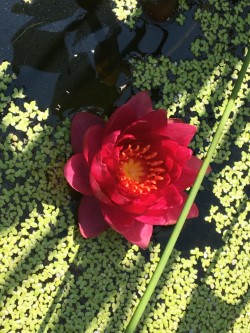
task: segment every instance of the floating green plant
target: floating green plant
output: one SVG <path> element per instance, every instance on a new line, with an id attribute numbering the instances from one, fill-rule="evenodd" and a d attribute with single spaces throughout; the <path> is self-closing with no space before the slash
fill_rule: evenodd
<path id="1" fill-rule="evenodd" d="M 135 25 L 136 19 L 140 17 L 142 13 L 142 10 L 138 3 L 138 0 L 130 0 L 126 1 L 122 0 L 112 0 L 113 4 L 113 11 L 119 21 L 123 21 L 126 24 L 132 29 Z"/>
<path id="2" fill-rule="evenodd" d="M 127 327 L 125 332 L 134 332 L 156 287 L 159 280 L 164 271 L 166 265 L 184 224 L 195 197 L 199 189 L 208 166 L 217 149 L 218 143 L 222 135 L 225 130 L 225 126 L 235 106 L 237 97 L 242 84 L 250 62 L 250 50 L 248 50 L 237 81 L 236 82 L 231 95 L 226 105 L 217 129 L 206 157 L 200 169 L 199 173 L 187 200 L 180 215 L 172 234 L 154 273 L 140 302 Z M 232 285 L 232 280 L 234 281 L 238 280 L 238 275 L 241 274 L 237 272 L 235 279 L 230 279 L 229 283 L 230 287 L 224 288 L 222 283 L 218 283 L 219 292 L 225 291 L 225 297 L 220 293 L 221 298 L 226 302 L 230 304 L 235 304 L 232 295 L 230 295 L 230 291 L 235 293 L 235 288 L 230 289 Z M 224 268 L 221 262 L 219 269 L 216 273 L 216 277 L 220 278 L 224 281 L 225 276 L 220 269 Z M 228 267 L 228 263 L 223 261 L 225 268 L 225 272 L 230 272 L 230 267 Z M 246 283 L 246 288 L 243 293 L 248 291 L 248 283 Z M 249 236 L 244 236 L 244 240 L 248 240 Z M 244 243 L 241 239 L 240 245 L 244 245 Z M 247 281 L 246 277 L 243 277 L 243 281 Z M 236 259 L 232 264 L 235 265 L 237 261 Z M 235 185 L 235 182 L 231 181 L 232 185 Z M 239 197 L 242 197 L 241 193 Z M 242 286 L 241 281 L 240 284 Z"/>

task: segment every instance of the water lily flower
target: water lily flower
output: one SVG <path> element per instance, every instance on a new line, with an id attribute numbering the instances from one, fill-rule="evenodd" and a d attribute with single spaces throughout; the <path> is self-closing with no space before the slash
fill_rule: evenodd
<path id="1" fill-rule="evenodd" d="M 85 112 L 79 112 L 73 117 L 71 132 L 71 141 L 74 154 L 67 162 L 64 169 L 65 178 L 74 189 L 84 195 L 81 200 L 78 213 L 79 226 L 82 236 L 86 238 L 95 237 L 110 227 L 122 235 L 129 241 L 145 249 L 148 245 L 151 237 L 154 224 L 163 226 L 175 224 L 185 203 L 187 196 L 184 190 L 192 186 L 202 163 L 201 160 L 192 155 L 192 150 L 187 147 L 196 131 L 196 126 L 183 123 L 180 119 L 167 119 L 165 110 L 153 110 L 151 100 L 147 92 L 140 92 L 115 111 L 107 122 L 95 115 Z M 194 203 L 187 218 L 198 217 L 198 209 Z"/>

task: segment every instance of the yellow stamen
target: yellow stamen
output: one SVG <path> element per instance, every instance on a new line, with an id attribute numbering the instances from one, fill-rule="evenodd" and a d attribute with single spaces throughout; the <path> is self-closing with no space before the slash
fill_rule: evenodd
<path id="1" fill-rule="evenodd" d="M 158 167 L 165 163 L 161 160 L 155 160 L 156 155 L 157 157 L 157 152 L 150 152 L 150 144 L 142 148 L 138 144 L 133 148 L 130 143 L 126 148 L 121 151 L 120 156 L 120 161 L 118 171 L 118 178 L 121 186 L 135 194 L 145 194 L 149 193 L 153 190 L 157 190 L 158 182 L 164 179 L 163 175 L 164 175 L 166 171 L 164 167 Z M 147 156 L 145 154 L 148 152 Z"/>

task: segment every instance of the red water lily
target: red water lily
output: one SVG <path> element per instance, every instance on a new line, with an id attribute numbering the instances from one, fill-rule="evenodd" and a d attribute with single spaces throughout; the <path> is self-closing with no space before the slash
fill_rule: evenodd
<path id="1" fill-rule="evenodd" d="M 69 184 L 76 190 L 84 195 L 81 200 L 78 213 L 80 232 L 86 238 L 94 237 L 110 227 L 122 235 L 129 241 L 143 248 L 147 247 L 152 234 L 153 225 L 170 225 L 176 223 L 187 197 L 184 190 L 193 184 L 201 165 L 202 161 L 192 155 L 192 150 L 187 147 L 196 131 L 196 127 L 185 123 L 178 119 L 167 119 L 165 110 L 153 111 L 151 101 L 147 92 L 140 92 L 115 111 L 107 122 L 95 115 L 84 112 L 77 113 L 73 118 L 71 133 L 71 141 L 74 153 L 65 166 L 64 174 Z M 193 205 L 187 218 L 197 217 L 198 213 L 197 207 Z"/>

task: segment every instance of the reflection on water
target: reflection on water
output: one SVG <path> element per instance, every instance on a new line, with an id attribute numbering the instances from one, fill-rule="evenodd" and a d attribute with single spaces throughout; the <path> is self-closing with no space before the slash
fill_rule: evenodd
<path id="1" fill-rule="evenodd" d="M 173 15 L 176 10 L 178 6 L 178 0 L 141 0 L 141 4 L 144 11 L 151 17 L 155 20 L 158 21 L 163 21 L 169 19 Z"/>

